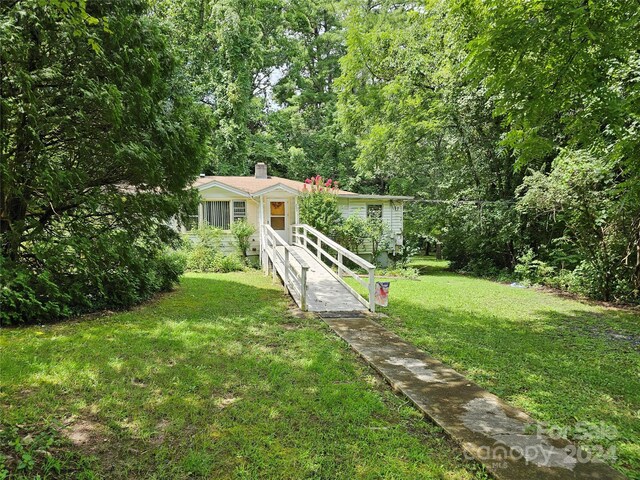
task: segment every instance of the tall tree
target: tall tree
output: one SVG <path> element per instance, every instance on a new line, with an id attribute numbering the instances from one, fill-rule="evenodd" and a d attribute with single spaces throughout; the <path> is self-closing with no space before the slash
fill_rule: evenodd
<path id="1" fill-rule="evenodd" d="M 189 82 L 192 95 L 200 102 L 208 106 L 214 118 L 211 140 L 212 149 L 207 169 L 210 173 L 229 174 L 248 174 L 252 163 L 249 159 L 253 134 L 262 129 L 260 119 L 267 102 L 274 72 L 284 63 L 285 53 L 290 41 L 284 34 L 287 11 L 283 0 L 263 0 L 259 1 L 239 0 L 168 0 L 157 2 L 156 11 L 159 16 L 167 17 L 174 32 L 174 43 L 181 52 L 183 60 L 183 72 Z"/>
<path id="2" fill-rule="evenodd" d="M 266 162 L 274 173 L 294 178 L 302 178 L 317 174 L 352 181 L 353 138 L 342 131 L 336 120 L 336 95 L 333 82 L 340 74 L 339 60 L 344 52 L 341 4 L 325 0 L 263 0 L 259 2 L 247 2 L 243 0 L 183 0 L 159 2 L 158 11 L 169 18 L 176 33 L 174 42 L 183 53 L 183 70 L 190 82 L 194 98 L 208 106 L 215 120 L 215 128 L 211 135 L 212 154 L 207 171 L 231 174 L 247 174 L 256 162 Z"/>
<path id="3" fill-rule="evenodd" d="M 128 304 L 151 293 L 159 286 L 150 276 L 158 252 L 173 236 L 166 223 L 192 196 L 185 188 L 198 172 L 203 155 L 202 117 L 174 75 L 176 63 L 168 48 L 167 37 L 142 0 L 110 1 L 89 1 L 76 17 L 59 2 L 21 0 L 0 6 L 0 40 L 2 44 L 0 118 L 2 146 L 0 212 L 0 236 L 3 260 L 0 269 L 3 283 L 11 287 L 3 290 L 3 319 L 45 318 L 107 305 Z M 81 29 L 88 19 L 101 19 L 88 38 Z"/>
<path id="4" fill-rule="evenodd" d="M 318 174 L 328 178 L 340 179 L 344 185 L 354 186 L 356 180 L 353 174 L 352 161 L 354 153 L 352 136 L 342 132 L 336 118 L 337 98 L 334 81 L 340 74 L 340 59 L 344 52 L 344 31 L 341 20 L 343 14 L 340 3 L 328 1 L 307 1 L 300 1 L 294 15 L 290 15 L 286 33 L 295 40 L 292 54 L 282 69 L 283 76 L 274 87 L 274 98 L 278 105 L 266 117 L 266 133 L 277 148 L 273 163 L 283 174 L 293 178 L 304 178 Z"/>
<path id="5" fill-rule="evenodd" d="M 521 204 L 523 210 L 533 215 L 549 216 L 548 203 L 535 204 L 531 199 L 541 197 L 541 191 L 554 192 L 569 188 L 576 191 L 557 198 L 557 207 L 566 213 L 552 217 L 553 229 L 560 228 L 565 259 L 569 250 L 579 252 L 577 265 L 589 285 L 588 292 L 603 298 L 640 298 L 640 164 L 637 153 L 640 149 L 640 85 L 637 79 L 640 72 L 640 38 L 637 33 L 640 26 L 640 11 L 637 1 L 538 0 L 533 2 L 517 1 L 504 5 L 500 2 L 464 2 L 462 11 L 480 25 L 479 34 L 469 45 L 470 71 L 477 84 L 485 88 L 494 106 L 494 114 L 504 116 L 508 131 L 501 143 L 514 149 L 518 156 L 517 167 L 534 169 L 522 190 L 525 195 Z M 570 205 L 585 211 L 570 213 Z M 587 181 L 582 174 L 591 170 L 591 179 Z"/>
<path id="6" fill-rule="evenodd" d="M 518 225 L 513 216 L 511 201 L 519 181 L 513 170 L 514 158 L 512 151 L 499 145 L 503 130 L 500 117 L 493 116 L 482 88 L 475 86 L 466 78 L 465 46 L 478 33 L 475 24 L 469 23 L 445 1 L 431 1 L 419 6 L 410 2 L 377 2 L 359 1 L 352 3 L 347 20 L 347 54 L 342 58 L 343 71 L 340 80 L 340 117 L 345 129 L 357 137 L 358 151 L 356 169 L 376 183 L 379 193 L 406 193 L 431 203 L 413 204 L 407 233 L 424 238 L 428 232 L 438 232 L 455 267 L 463 268 L 479 257 L 501 267 L 512 267 L 516 259 L 515 233 Z M 430 228 L 425 228 L 425 218 L 438 222 Z"/>

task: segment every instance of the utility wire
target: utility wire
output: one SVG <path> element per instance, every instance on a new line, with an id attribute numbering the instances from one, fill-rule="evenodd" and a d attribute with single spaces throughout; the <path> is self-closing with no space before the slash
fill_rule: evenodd
<path id="1" fill-rule="evenodd" d="M 410 202 L 421 203 L 449 204 L 453 204 L 457 205 L 462 204 L 472 204 L 474 205 L 507 203 L 511 204 L 516 202 L 516 199 L 494 200 L 455 200 L 433 199 L 422 199 L 418 198 L 416 199 L 410 200 Z"/>

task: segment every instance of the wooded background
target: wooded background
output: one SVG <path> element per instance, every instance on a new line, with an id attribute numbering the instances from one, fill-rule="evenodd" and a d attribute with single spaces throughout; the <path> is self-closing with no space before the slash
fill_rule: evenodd
<path id="1" fill-rule="evenodd" d="M 639 3 L 635 0 L 430 0 L 418 2 L 294 0 L 125 0 L 111 1 L 13 0 L 0 4 L 0 117 L 1 167 L 0 224 L 3 321 L 52 318 L 97 308 L 130 304 L 171 283 L 179 269 L 169 259 L 159 260 L 173 237 L 162 222 L 189 209 L 194 197 L 184 189 L 198 173 L 249 175 L 255 162 L 266 161 L 272 174 L 301 180 L 317 173 L 357 192 L 412 195 L 418 200 L 408 206 L 406 236 L 411 246 L 440 243 L 453 268 L 490 276 L 511 275 L 605 300 L 640 301 L 640 66 Z"/>

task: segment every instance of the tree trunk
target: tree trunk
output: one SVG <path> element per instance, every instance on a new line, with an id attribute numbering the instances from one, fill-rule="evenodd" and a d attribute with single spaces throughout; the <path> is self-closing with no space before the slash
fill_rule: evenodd
<path id="1" fill-rule="evenodd" d="M 38 130 L 32 118 L 30 100 L 33 95 L 31 91 L 20 91 L 13 94 L 22 101 L 18 125 L 15 132 L 15 151 L 12 159 L 5 157 L 6 152 L 2 151 L 2 158 L 5 165 L 7 175 L 2 177 L 2 195 L 0 199 L 0 235 L 2 239 L 2 255 L 14 262 L 18 260 L 20 247 L 26 227 L 25 222 L 32 193 L 31 188 L 35 152 L 34 145 L 34 132 Z M 26 56 L 25 71 L 30 76 L 39 68 L 40 52 L 40 38 L 37 26 L 30 22 L 23 26 L 29 48 Z M 27 89 L 32 87 L 23 87 Z"/>

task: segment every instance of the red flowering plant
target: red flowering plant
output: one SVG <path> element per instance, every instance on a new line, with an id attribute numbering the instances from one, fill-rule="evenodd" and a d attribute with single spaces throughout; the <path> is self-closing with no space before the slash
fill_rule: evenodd
<path id="1" fill-rule="evenodd" d="M 338 191 L 338 182 L 335 182 L 330 178 L 325 181 L 322 176 L 318 175 L 310 178 L 305 179 L 304 183 L 303 192 L 308 193 L 312 191 L 330 191 L 334 193 Z"/>
<path id="2" fill-rule="evenodd" d="M 344 219 L 339 209 L 337 197 L 338 183 L 330 179 L 324 180 L 322 176 L 318 175 L 305 180 L 302 194 L 298 199 L 300 218 L 300 222 L 308 224 L 325 234 L 333 238 L 337 237 Z"/>

